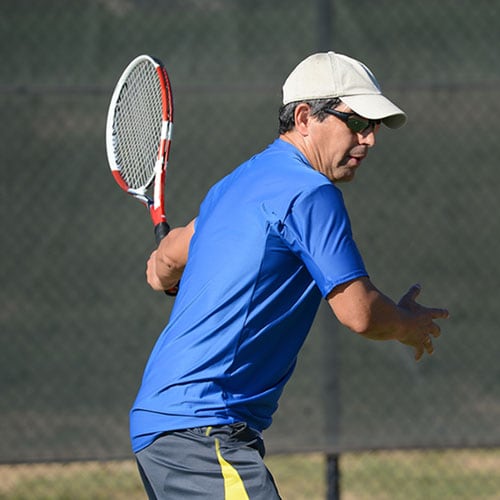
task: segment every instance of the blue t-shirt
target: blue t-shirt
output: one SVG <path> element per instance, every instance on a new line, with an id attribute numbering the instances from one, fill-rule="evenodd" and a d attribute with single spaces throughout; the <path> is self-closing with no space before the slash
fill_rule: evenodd
<path id="1" fill-rule="evenodd" d="M 297 356 L 310 328 L 320 302 L 335 286 L 367 274 L 352 236 L 350 224 L 341 193 L 326 177 L 312 168 L 303 154 L 287 142 L 278 139 L 265 150 L 244 163 L 212 188 L 201 205 L 189 251 L 189 258 L 169 322 L 156 343 L 145 370 L 143 381 L 130 415 L 132 447 L 135 452 L 147 446 L 160 434 L 170 430 L 231 423 L 242 421 L 259 431 L 269 427 L 285 384 L 293 372 Z"/>

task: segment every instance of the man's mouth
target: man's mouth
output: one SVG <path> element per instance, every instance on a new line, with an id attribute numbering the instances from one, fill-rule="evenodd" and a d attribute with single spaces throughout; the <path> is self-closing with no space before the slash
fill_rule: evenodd
<path id="1" fill-rule="evenodd" d="M 367 156 L 368 152 L 367 148 L 360 146 L 352 149 L 349 153 L 349 157 L 354 159 L 360 162 Z"/>
<path id="2" fill-rule="evenodd" d="M 349 161 L 354 162 L 357 167 L 362 161 L 365 157 L 365 155 L 359 155 L 355 156 L 351 155 L 349 157 Z"/>

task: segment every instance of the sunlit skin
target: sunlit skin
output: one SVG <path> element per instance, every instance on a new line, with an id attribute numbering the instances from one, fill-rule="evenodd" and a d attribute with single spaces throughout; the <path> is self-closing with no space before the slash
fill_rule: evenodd
<path id="1" fill-rule="evenodd" d="M 370 128 L 363 133 L 355 133 L 341 120 L 335 116 L 329 115 L 321 122 L 310 114 L 310 106 L 304 103 L 298 105 L 295 111 L 295 129 L 280 136 L 282 139 L 292 144 L 303 153 L 314 168 L 326 176 L 333 182 L 347 182 L 353 179 L 357 169 L 368 153 L 368 149 L 375 145 L 375 137 L 381 125 Z M 343 112 L 351 112 L 353 111 L 342 102 L 336 109 Z"/>

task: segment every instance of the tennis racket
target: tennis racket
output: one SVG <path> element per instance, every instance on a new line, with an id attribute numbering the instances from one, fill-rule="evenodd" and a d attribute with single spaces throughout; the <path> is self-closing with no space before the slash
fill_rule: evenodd
<path id="1" fill-rule="evenodd" d="M 154 225 L 154 232 L 157 245 L 169 233 L 170 228 L 166 218 L 164 201 L 166 172 L 171 142 L 173 122 L 173 101 L 170 81 L 166 70 L 160 60 L 147 55 L 140 55 L 130 62 L 122 74 L 114 90 L 109 107 L 106 126 L 106 147 L 109 166 L 115 180 L 122 189 L 146 206 Z M 165 292 L 169 295 L 177 295 L 178 286 Z M 148 191 L 152 186 L 152 196 L 148 195 Z"/>

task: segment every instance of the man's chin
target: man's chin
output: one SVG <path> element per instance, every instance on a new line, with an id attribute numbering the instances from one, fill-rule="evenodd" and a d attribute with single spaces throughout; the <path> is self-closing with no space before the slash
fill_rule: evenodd
<path id="1" fill-rule="evenodd" d="M 354 178 L 356 173 L 356 169 L 354 168 L 347 168 L 341 172 L 333 182 L 338 183 L 344 183 L 351 182 Z"/>

